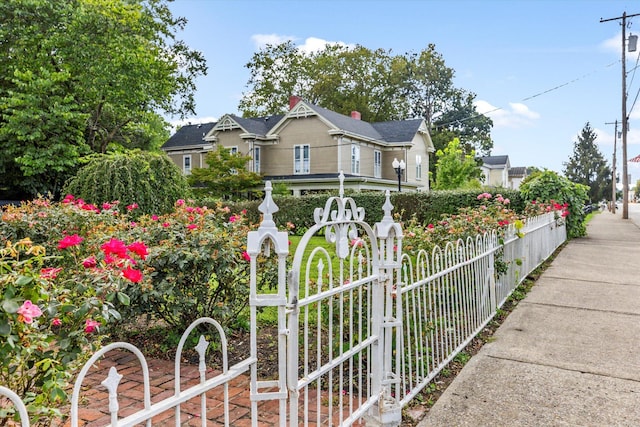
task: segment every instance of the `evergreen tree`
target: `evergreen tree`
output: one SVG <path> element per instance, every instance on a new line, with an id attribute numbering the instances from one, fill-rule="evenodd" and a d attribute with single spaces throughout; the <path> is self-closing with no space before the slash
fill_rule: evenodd
<path id="1" fill-rule="evenodd" d="M 610 198 L 611 188 L 611 170 L 595 142 L 597 136 L 588 121 L 574 144 L 573 155 L 570 157 L 568 162 L 564 162 L 564 175 L 571 181 L 589 187 L 589 198 L 591 202 L 597 201 Z"/>

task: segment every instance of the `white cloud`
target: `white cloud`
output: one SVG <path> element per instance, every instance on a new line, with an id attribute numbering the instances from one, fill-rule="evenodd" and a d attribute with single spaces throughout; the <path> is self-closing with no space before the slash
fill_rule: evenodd
<path id="1" fill-rule="evenodd" d="M 524 104 L 520 103 L 509 103 L 509 109 L 497 107 L 483 100 L 477 100 L 474 104 L 478 112 L 485 115 L 493 120 L 494 128 L 519 128 L 531 125 L 533 121 L 537 120 L 540 116 L 538 113 L 531 110 Z"/>
<path id="2" fill-rule="evenodd" d="M 604 51 L 613 52 L 620 54 L 621 50 L 621 32 L 610 38 L 603 41 L 600 46 Z"/>
<path id="3" fill-rule="evenodd" d="M 275 34 L 256 34 L 250 37 L 257 48 L 260 49 L 266 47 L 266 45 L 277 45 L 289 41 L 294 41 L 297 39 L 292 36 L 286 36 Z"/>
<path id="4" fill-rule="evenodd" d="M 342 42 L 333 42 L 313 37 L 308 37 L 305 41 L 305 43 L 299 46 L 299 50 L 305 53 L 310 53 L 319 51 L 323 50 L 327 46 L 336 45 L 350 47 L 350 48 L 355 47 L 355 45 Z"/>
<path id="5" fill-rule="evenodd" d="M 338 42 L 330 41 L 315 37 L 309 37 L 304 40 L 304 43 L 298 45 L 298 49 L 302 52 L 306 54 L 322 50 L 329 45 L 336 45 L 354 47 L 355 45 L 346 43 L 339 41 Z M 275 45 L 290 41 L 294 42 L 299 39 L 293 36 L 289 36 L 274 34 L 256 34 L 250 37 L 258 49 L 264 48 L 267 44 Z"/>

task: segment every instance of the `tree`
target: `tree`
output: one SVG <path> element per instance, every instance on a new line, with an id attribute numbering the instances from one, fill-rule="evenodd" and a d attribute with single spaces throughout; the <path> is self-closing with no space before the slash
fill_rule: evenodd
<path id="1" fill-rule="evenodd" d="M 233 153 L 228 149 L 219 145 L 217 150 L 207 153 L 205 161 L 208 166 L 207 168 L 193 168 L 188 179 L 189 183 L 194 187 L 199 194 L 222 198 L 234 195 L 237 196 L 241 193 L 256 187 L 262 183 L 261 176 L 256 173 L 247 171 L 246 167 L 247 163 L 251 160 L 251 156 L 244 156 L 237 153 Z"/>
<path id="2" fill-rule="evenodd" d="M 70 194 L 87 202 L 99 206 L 104 202 L 118 201 L 121 209 L 134 204 L 138 206 L 132 214 L 164 214 L 172 211 L 177 200 L 188 198 L 190 194 L 190 188 L 185 177 L 180 170 L 165 153 L 156 153 L 134 150 L 123 153 L 97 154 L 68 181 L 64 188 L 64 194 Z"/>
<path id="3" fill-rule="evenodd" d="M 469 154 L 471 150 L 488 155 L 494 145 L 489 134 L 494 122 L 478 112 L 473 104 L 476 94 L 455 87 L 453 83 L 454 70 L 446 66 L 444 59 L 435 49 L 435 45 L 431 44 L 419 53 L 408 53 L 400 56 L 381 49 L 373 51 L 362 46 L 349 47 L 340 45 L 329 45 L 317 52 L 307 53 L 298 50 L 292 41 L 276 45 L 269 45 L 255 54 L 246 66 L 251 71 L 247 90 L 238 106 L 245 117 L 285 113 L 288 107 L 289 95 L 296 95 L 318 105 L 346 115 L 355 110 L 360 112 L 364 121 L 375 122 L 405 119 L 409 117 L 423 117 L 429 127 L 434 147 L 443 151 L 452 138 L 459 138 L 462 149 Z M 435 162 L 430 162 L 430 172 L 435 175 Z"/>
<path id="4" fill-rule="evenodd" d="M 163 135 L 164 120 L 160 116 L 161 112 L 181 116 L 194 112 L 195 77 L 207 72 L 205 62 L 201 54 L 188 48 L 182 41 L 176 39 L 176 32 L 184 27 L 186 20 L 172 17 L 165 0 L 115 0 L 105 1 L 83 0 L 14 0 L 0 4 L 0 150 L 12 154 L 0 157 L 0 171 L 8 174 L 7 186 L 31 194 L 59 189 L 59 181 L 74 174 L 81 156 L 88 152 L 104 153 L 108 151 L 135 148 L 151 149 L 157 147 Z M 50 176 L 52 151 L 56 151 L 55 177 Z M 71 147 L 68 151 L 55 148 L 62 144 Z"/>
<path id="5" fill-rule="evenodd" d="M 290 95 L 297 95 L 310 102 L 343 114 L 349 115 L 351 111 L 359 111 L 364 121 L 375 122 L 405 118 L 409 112 L 404 95 L 407 90 L 399 90 L 406 80 L 407 70 L 405 58 L 392 56 L 390 52 L 381 49 L 371 50 L 362 46 L 349 47 L 341 45 L 328 45 L 322 50 L 308 54 L 301 51 L 290 41 L 277 45 L 269 45 L 255 54 L 246 66 L 250 71 L 250 78 L 247 84 L 249 91 L 244 94 L 239 106 L 245 117 L 286 113 Z"/>
<path id="6" fill-rule="evenodd" d="M 571 181 L 589 187 L 588 199 L 592 202 L 610 198 L 611 192 L 611 170 L 600 151 L 595 143 L 597 136 L 588 121 L 574 144 L 573 155 L 569 157 L 569 161 L 564 163 L 564 175 Z"/>
<path id="7" fill-rule="evenodd" d="M 436 153 L 437 160 L 436 169 L 436 183 L 434 189 L 439 190 L 449 190 L 465 188 L 480 187 L 479 179 L 482 173 L 475 160 L 473 151 L 469 154 L 465 154 L 460 147 L 460 142 L 457 138 L 449 142 L 445 150 L 438 150 Z"/>

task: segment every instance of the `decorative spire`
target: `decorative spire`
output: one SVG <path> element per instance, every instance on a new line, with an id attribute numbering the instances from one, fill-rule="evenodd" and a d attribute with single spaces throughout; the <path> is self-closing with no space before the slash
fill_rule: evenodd
<path id="1" fill-rule="evenodd" d="M 265 196 L 263 201 L 259 207 L 259 211 L 263 213 L 263 219 L 260 227 L 275 228 L 275 223 L 273 220 L 273 214 L 279 210 L 272 197 L 272 188 L 271 181 L 267 181 L 265 184 Z"/>
<path id="2" fill-rule="evenodd" d="M 340 184 L 339 187 L 339 194 L 340 198 L 344 198 L 344 182 L 345 176 L 342 170 L 341 169 L 339 176 L 338 176 Z"/>
<path id="3" fill-rule="evenodd" d="M 119 411 L 119 406 L 117 398 L 117 390 L 119 383 L 123 376 L 117 372 L 116 368 L 112 366 L 109 371 L 107 378 L 100 383 L 107 388 L 109 396 L 109 410 L 111 414 L 115 414 Z"/>

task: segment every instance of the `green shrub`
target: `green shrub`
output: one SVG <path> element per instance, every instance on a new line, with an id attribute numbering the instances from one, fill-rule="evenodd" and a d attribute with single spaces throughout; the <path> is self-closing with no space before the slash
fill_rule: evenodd
<path id="1" fill-rule="evenodd" d="M 179 330 L 184 330 L 196 319 L 204 316 L 213 317 L 225 327 L 232 328 L 242 323 L 249 302 L 250 268 L 246 246 L 248 232 L 254 227 L 247 219 L 243 211 L 236 213 L 220 203 L 211 208 L 191 206 L 179 199 L 174 213 L 152 217 L 144 216 L 127 232 L 134 241 L 144 241 L 149 249 L 144 268 L 145 278 L 138 286 L 132 284 L 125 290 L 131 299 L 131 305 L 120 309 L 130 317 L 134 318 L 142 314 L 148 314 Z M 274 263 L 259 267 L 258 286 L 277 286 L 277 275 Z M 262 263 L 268 261 L 259 257 L 258 262 Z"/>
<path id="2" fill-rule="evenodd" d="M 542 202 L 550 204 L 566 205 L 566 210 L 568 214 L 566 216 L 567 234 L 568 238 L 580 237 L 586 235 L 586 228 L 584 223 L 585 215 L 583 208 L 584 203 L 588 200 L 588 195 L 589 187 L 579 184 L 574 183 L 552 171 L 547 170 L 522 184 L 520 189 L 523 199 L 528 203 L 535 201 L 538 203 Z"/>
<path id="3" fill-rule="evenodd" d="M 400 221 L 408 221 L 412 219 L 423 225 L 439 221 L 443 215 L 452 215 L 457 213 L 460 208 L 481 206 L 477 197 L 483 190 L 473 190 L 448 190 L 427 192 L 395 192 L 391 194 L 391 202 L 394 207 L 393 212 Z M 290 224 L 294 224 L 293 234 L 301 235 L 314 224 L 314 210 L 320 207 L 324 208 L 327 198 L 331 196 L 338 196 L 336 192 L 318 195 L 292 196 L 274 196 L 274 200 L 281 210 L 273 216 L 277 225 L 282 229 L 290 229 Z M 383 215 L 382 207 L 385 200 L 385 194 L 381 192 L 363 192 L 348 194 L 356 202 L 357 206 L 365 209 L 367 222 L 372 224 L 382 219 Z M 259 223 L 260 217 L 259 206 L 262 200 L 255 200 L 229 203 L 229 207 L 236 213 L 246 209 L 249 222 Z M 500 193 L 505 198 L 510 199 L 510 209 L 519 213 L 524 213 L 524 205 L 523 200 L 518 190 L 500 189 L 494 189 L 496 193 Z M 203 199 L 198 203 L 211 207 L 219 202 L 214 199 Z"/>
<path id="4" fill-rule="evenodd" d="M 164 154 L 145 152 L 136 150 L 131 152 L 102 155 L 97 155 L 91 159 L 89 163 L 80 169 L 76 175 L 66 183 L 63 189 L 63 194 L 72 194 L 88 203 L 97 204 L 109 201 L 119 201 L 121 206 L 137 205 L 136 215 L 145 213 L 150 214 L 158 214 L 170 212 L 176 200 L 187 198 L 191 192 L 186 179 L 177 166 Z"/>
<path id="5" fill-rule="evenodd" d="M 58 247 L 50 252 L 43 246 L 34 244 L 28 237 L 15 241 L 6 240 L 0 249 L 0 364 L 0 383 L 15 391 L 24 401 L 32 421 L 39 425 L 50 425 L 51 421 L 62 416 L 59 409 L 67 403 L 72 379 L 93 352 L 98 349 L 104 337 L 99 327 L 120 316 L 111 301 L 119 281 L 124 280 L 119 269 L 112 269 L 105 266 L 89 269 L 83 267 L 79 254 L 84 250 L 84 239 L 74 234 L 52 243 Z M 0 419 L 8 419 L 15 415 L 12 408 L 0 408 Z M 10 216 L 3 215 L 3 222 L 12 220 Z"/>

